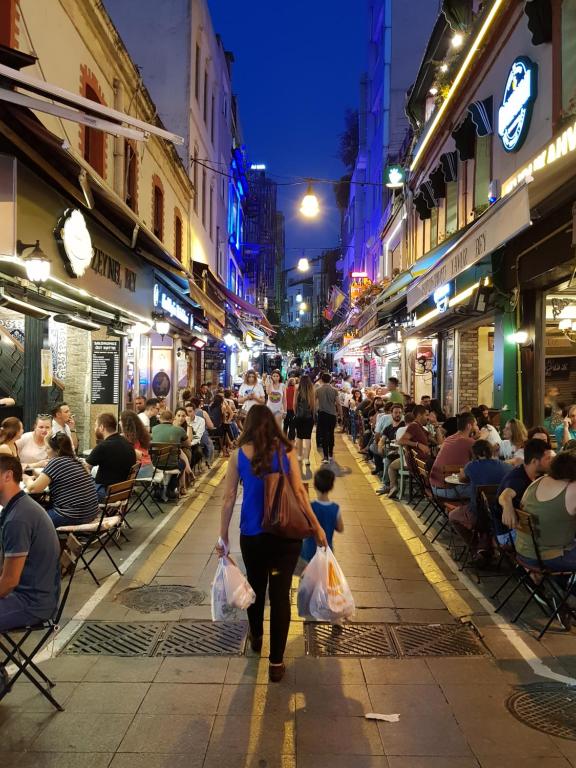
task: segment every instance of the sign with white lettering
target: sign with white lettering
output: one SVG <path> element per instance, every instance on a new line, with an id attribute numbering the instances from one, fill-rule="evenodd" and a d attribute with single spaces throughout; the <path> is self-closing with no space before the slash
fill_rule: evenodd
<path id="1" fill-rule="evenodd" d="M 91 404 L 96 405 L 117 405 L 119 401 L 120 375 L 120 340 L 94 340 L 92 344 L 92 369 L 91 392 Z"/>
<path id="2" fill-rule="evenodd" d="M 529 128 L 533 104 L 537 95 L 537 83 L 538 71 L 537 64 L 527 57 L 522 56 L 517 58 L 512 65 L 505 88 L 501 106 L 498 111 L 498 132 L 505 150 L 509 152 L 515 152 L 519 150 L 525 139 Z"/>
<path id="3" fill-rule="evenodd" d="M 407 291 L 407 311 L 412 311 L 436 291 L 453 280 L 467 269 L 498 248 L 515 235 L 530 225 L 530 213 L 528 189 L 524 186 L 519 188 L 513 195 L 493 205 L 467 232 L 460 240 L 456 241 L 440 262 L 412 284 Z"/>
<path id="4" fill-rule="evenodd" d="M 161 284 L 155 282 L 153 294 L 153 304 L 155 309 L 162 309 L 172 320 L 176 320 L 189 329 L 192 329 L 194 324 L 194 318 L 191 312 L 186 308 L 184 304 L 178 301 L 175 295 Z"/>

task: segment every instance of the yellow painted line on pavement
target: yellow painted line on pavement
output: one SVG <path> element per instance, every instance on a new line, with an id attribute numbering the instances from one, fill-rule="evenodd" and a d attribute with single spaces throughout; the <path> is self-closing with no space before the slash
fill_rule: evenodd
<path id="1" fill-rule="evenodd" d="M 376 496 L 385 510 L 425 577 L 434 589 L 452 616 L 459 619 L 470 618 L 474 613 L 474 609 L 465 599 L 462 593 L 456 589 L 453 582 L 447 578 L 443 570 L 434 559 L 431 552 L 422 550 L 421 533 L 415 530 L 405 517 L 401 507 L 394 502 L 380 496 Z M 354 458 L 360 470 L 364 474 L 366 481 L 375 489 L 381 485 L 370 472 L 369 467 L 359 462 L 354 454 L 352 447 L 347 439 L 343 439 L 346 446 Z"/>

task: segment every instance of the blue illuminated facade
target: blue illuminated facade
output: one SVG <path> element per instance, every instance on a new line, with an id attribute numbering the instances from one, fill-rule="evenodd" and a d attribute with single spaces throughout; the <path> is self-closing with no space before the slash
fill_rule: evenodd
<path id="1" fill-rule="evenodd" d="M 227 287 L 241 297 L 245 299 L 243 246 L 244 240 L 245 218 L 245 208 L 248 192 L 248 182 L 246 174 L 246 155 L 244 146 L 233 149 L 230 170 L 230 176 L 228 192 L 228 266 Z"/>

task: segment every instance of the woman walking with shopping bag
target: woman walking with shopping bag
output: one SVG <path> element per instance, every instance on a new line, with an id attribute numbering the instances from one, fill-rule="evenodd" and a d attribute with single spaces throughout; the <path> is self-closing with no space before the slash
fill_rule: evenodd
<path id="1" fill-rule="evenodd" d="M 249 640 L 253 650 L 259 652 L 262 646 L 265 599 L 268 587 L 270 606 L 270 636 L 269 677 L 272 682 L 281 681 L 285 670 L 283 659 L 291 615 L 290 592 L 293 573 L 301 550 L 302 538 L 287 537 L 285 533 L 293 535 L 297 527 L 294 517 L 284 529 L 281 521 L 270 534 L 272 517 L 285 480 L 284 494 L 292 504 L 291 513 L 306 520 L 319 546 L 327 546 L 326 536 L 313 511 L 301 478 L 299 463 L 291 444 L 283 434 L 270 410 L 264 405 L 253 405 L 248 414 L 239 441 L 239 449 L 234 452 L 228 466 L 221 520 L 220 541 L 216 549 L 219 557 L 227 553 L 229 528 L 240 480 L 244 483 L 240 520 L 240 545 L 248 580 L 256 595 L 256 600 L 248 609 L 250 631 Z M 270 485 L 266 477 L 280 479 L 273 488 L 280 489 L 271 502 Z M 282 503 L 282 515 L 290 504 Z"/>

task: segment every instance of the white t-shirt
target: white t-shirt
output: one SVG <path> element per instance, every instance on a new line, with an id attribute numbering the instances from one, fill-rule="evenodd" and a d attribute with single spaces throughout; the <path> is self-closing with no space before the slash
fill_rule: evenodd
<path id="1" fill-rule="evenodd" d="M 60 432 L 65 432 L 72 442 L 72 434 L 70 428 L 68 424 L 62 426 L 54 420 L 52 422 L 52 430 L 51 434 L 53 436 Z"/>
<path id="2" fill-rule="evenodd" d="M 485 439 L 493 446 L 497 445 L 500 446 L 502 442 L 500 435 L 496 429 L 493 425 L 488 424 L 483 427 L 481 431 L 486 431 L 486 435 Z"/>
<path id="3" fill-rule="evenodd" d="M 48 460 L 47 450 L 43 441 L 41 445 L 38 445 L 34 440 L 34 432 L 26 432 L 22 436 L 16 443 L 18 450 L 19 458 L 22 464 L 30 464 Z"/>
<path id="4" fill-rule="evenodd" d="M 396 433 L 395 441 L 397 442 L 405 433 L 407 429 L 407 426 L 402 426 L 404 427 L 399 427 Z"/>
<path id="5" fill-rule="evenodd" d="M 250 394 L 254 394 L 258 398 L 264 399 L 265 395 L 262 383 L 258 382 L 256 384 L 250 385 L 243 383 L 239 390 L 239 397 L 243 398 Z M 244 412 L 248 412 L 252 406 L 258 403 L 254 400 L 246 400 L 242 406 Z"/>
<path id="6" fill-rule="evenodd" d="M 283 398 L 285 386 L 282 382 L 277 385 L 269 384 L 268 391 L 267 407 L 275 414 L 284 412 Z"/>
<path id="7" fill-rule="evenodd" d="M 144 411 L 140 413 L 139 412 L 138 417 L 141 421 L 148 431 L 150 431 L 150 418 Z"/>

